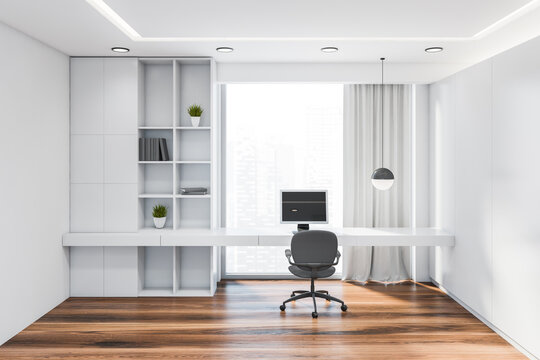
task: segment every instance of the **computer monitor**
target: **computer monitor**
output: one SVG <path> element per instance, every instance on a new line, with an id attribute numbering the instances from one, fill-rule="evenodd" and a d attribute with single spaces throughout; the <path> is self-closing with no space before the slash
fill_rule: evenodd
<path id="1" fill-rule="evenodd" d="M 328 224 L 327 211 L 327 190 L 281 190 L 281 223 L 286 224 L 298 224 L 298 231 L 309 230 L 309 224 Z"/>

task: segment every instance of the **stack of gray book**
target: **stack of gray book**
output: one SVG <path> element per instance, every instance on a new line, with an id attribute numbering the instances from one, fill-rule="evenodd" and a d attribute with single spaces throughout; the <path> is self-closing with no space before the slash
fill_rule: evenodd
<path id="1" fill-rule="evenodd" d="M 181 195 L 205 195 L 208 193 L 208 189 L 205 187 L 184 187 L 180 188 Z"/>
<path id="2" fill-rule="evenodd" d="M 169 153 L 168 152 L 167 143 L 165 138 L 139 138 L 139 161 L 170 161 Z"/>

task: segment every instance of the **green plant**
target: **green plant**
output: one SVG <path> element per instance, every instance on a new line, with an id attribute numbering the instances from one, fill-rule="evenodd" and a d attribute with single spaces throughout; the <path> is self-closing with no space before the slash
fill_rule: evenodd
<path id="1" fill-rule="evenodd" d="M 193 104 L 189 106 L 187 110 L 189 115 L 193 117 L 200 117 L 204 111 L 201 106 L 196 104 Z"/>
<path id="2" fill-rule="evenodd" d="M 167 216 L 168 209 L 166 206 L 158 204 L 153 207 L 153 211 L 152 213 L 154 218 L 162 218 Z"/>

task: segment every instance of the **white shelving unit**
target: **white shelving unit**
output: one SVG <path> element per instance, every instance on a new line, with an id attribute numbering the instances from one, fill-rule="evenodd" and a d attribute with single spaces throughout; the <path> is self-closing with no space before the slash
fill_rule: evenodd
<path id="1" fill-rule="evenodd" d="M 71 130 L 72 134 L 71 165 L 71 232 L 84 238 L 88 246 L 72 247 L 70 260 L 71 276 L 71 296 L 211 296 L 215 291 L 218 274 L 219 247 L 212 244 L 199 245 L 199 241 L 162 247 L 159 238 L 163 233 L 187 231 L 208 231 L 219 226 L 219 209 L 216 191 L 219 187 L 218 151 L 219 147 L 218 90 L 215 79 L 215 62 L 210 58 L 75 58 L 71 60 Z M 138 161 L 138 138 L 164 138 L 167 142 L 170 161 Z M 154 229 L 152 209 L 157 204 L 166 205 L 169 210 L 164 230 Z M 195 103 L 201 105 L 204 111 L 199 128 L 192 127 L 187 110 L 188 106 Z M 180 193 L 180 187 L 193 187 L 206 186 L 210 192 L 206 195 L 187 196 Z M 91 246 L 97 242 L 102 244 L 98 247 Z"/>
<path id="2" fill-rule="evenodd" d="M 174 230 L 189 228 L 198 229 L 210 229 L 215 221 L 213 191 L 215 187 L 213 165 L 213 143 L 216 138 L 213 129 L 215 125 L 215 98 L 214 63 L 209 58 L 169 59 L 140 59 L 140 114 L 138 128 L 140 138 L 166 138 L 170 161 L 139 161 L 139 228 L 150 231 L 153 227 L 152 208 L 159 203 L 169 208 L 165 229 Z M 215 247 L 175 247 L 157 251 L 151 248 L 139 248 L 140 281 L 139 296 L 211 296 L 215 290 L 215 280 L 212 265 L 217 259 Z M 186 108 L 192 104 L 200 104 L 204 110 L 199 127 L 192 127 Z M 180 187 L 208 187 L 208 195 L 181 195 Z M 167 277 L 159 271 L 148 270 L 159 265 L 167 269 Z M 154 276 L 162 276 L 161 280 L 154 282 Z"/>
<path id="3" fill-rule="evenodd" d="M 201 227 L 208 228 L 212 226 L 211 205 L 213 184 L 212 179 L 212 143 L 213 137 L 212 128 L 214 109 L 212 105 L 214 98 L 213 63 L 211 59 L 204 58 L 198 59 L 140 59 L 140 114 L 138 128 L 140 138 L 166 138 L 171 161 L 139 161 L 139 199 L 153 199 L 153 201 L 139 201 L 140 209 L 139 228 L 152 227 L 152 222 L 147 218 L 151 216 L 151 208 L 162 199 L 163 205 L 169 206 L 168 218 L 172 219 L 169 225 L 174 229 L 189 227 Z M 186 108 L 192 104 L 200 104 L 204 110 L 200 127 L 192 127 Z M 180 187 L 188 187 L 203 186 L 209 188 L 209 195 L 180 195 Z M 173 199 L 172 206 L 168 199 Z"/>

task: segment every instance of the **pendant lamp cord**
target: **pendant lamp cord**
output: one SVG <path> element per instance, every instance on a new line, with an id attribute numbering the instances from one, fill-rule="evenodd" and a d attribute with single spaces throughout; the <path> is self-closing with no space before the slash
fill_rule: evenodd
<path id="1" fill-rule="evenodd" d="M 380 58 L 381 62 L 381 167 L 384 167 L 384 148 L 383 144 L 384 134 L 384 62 L 385 58 Z"/>

